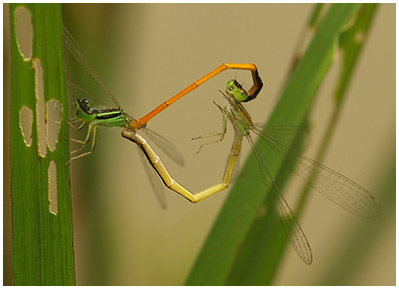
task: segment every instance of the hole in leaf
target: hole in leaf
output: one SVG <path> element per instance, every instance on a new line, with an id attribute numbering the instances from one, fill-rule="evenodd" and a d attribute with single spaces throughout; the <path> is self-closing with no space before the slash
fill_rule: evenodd
<path id="1" fill-rule="evenodd" d="M 357 31 L 354 36 L 354 41 L 356 44 L 360 44 L 364 41 L 365 37 L 365 33 L 362 31 Z"/>
<path id="2" fill-rule="evenodd" d="M 45 157 L 46 155 L 46 142 L 45 119 L 45 110 L 44 112 L 45 106 L 44 102 L 43 83 L 43 72 L 40 60 L 35 58 L 33 61 L 33 67 L 35 71 L 35 83 L 36 105 L 37 116 L 38 144 L 38 151 L 40 156 Z"/>
<path id="3" fill-rule="evenodd" d="M 48 174 L 48 188 L 49 208 L 49 212 L 55 215 L 57 215 L 58 211 L 58 202 L 57 181 L 57 171 L 55 162 L 52 160 L 49 165 Z"/>
<path id="4" fill-rule="evenodd" d="M 31 134 L 32 134 L 33 114 L 32 110 L 29 108 L 25 106 L 24 105 L 20 111 L 20 126 L 24 141 L 27 146 L 30 147 L 32 143 Z"/>
<path id="5" fill-rule="evenodd" d="M 47 115 L 47 123 L 46 121 L 47 127 L 46 131 L 47 133 L 47 146 L 49 147 L 50 151 L 54 151 L 56 148 L 61 122 L 61 118 L 62 106 L 60 102 L 56 100 L 53 99 L 49 101 L 48 100 L 46 109 Z"/>
<path id="6" fill-rule="evenodd" d="M 23 6 L 19 6 L 21 7 L 17 7 L 14 13 L 15 19 L 16 40 L 19 51 L 25 61 L 30 61 L 32 54 L 32 45 L 33 31 L 31 19 L 31 12 Z"/>

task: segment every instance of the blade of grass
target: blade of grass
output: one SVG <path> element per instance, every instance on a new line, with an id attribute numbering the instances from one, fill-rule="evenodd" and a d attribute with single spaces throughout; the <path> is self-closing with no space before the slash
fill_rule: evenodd
<path id="1" fill-rule="evenodd" d="M 314 5 L 310 16 L 307 22 L 304 26 L 297 42 L 294 50 L 293 57 L 290 69 L 289 74 L 287 74 L 287 80 L 290 75 L 294 70 L 302 56 L 305 50 L 307 45 L 309 44 L 309 40 L 313 37 L 315 29 L 324 15 L 325 11 L 326 4 L 320 3 Z"/>
<path id="2" fill-rule="evenodd" d="M 68 119 L 68 110 L 64 68 L 61 8 L 59 4 L 11 4 L 11 11 L 11 158 L 12 234 L 13 281 L 15 285 L 75 285 L 74 267 L 71 196 L 69 185 L 69 165 L 65 165 L 69 157 L 68 125 L 63 120 Z M 27 22 L 34 35 L 30 45 L 31 55 L 24 60 L 20 51 L 21 43 L 21 35 L 16 33 L 18 23 L 15 15 L 24 8 L 31 17 Z M 50 134 L 46 136 L 40 150 L 44 156 L 39 155 L 39 130 L 46 135 L 49 131 L 45 129 L 56 123 L 50 115 L 49 100 L 56 100 L 60 109 L 59 129 L 55 149 L 49 150 Z M 20 114 L 23 107 L 32 113 L 33 120 L 26 125 L 31 127 L 31 145 L 25 142 L 20 122 Z M 44 113 L 39 113 L 35 91 L 42 91 L 44 95 Z M 37 67 L 41 66 L 43 88 L 35 85 L 42 82 L 35 79 L 35 72 L 41 78 Z M 49 166 L 52 161 L 55 165 L 55 175 L 49 176 Z M 50 187 L 56 191 L 50 202 L 49 193 Z M 50 205 L 54 206 L 56 196 L 58 205 L 50 210 Z M 38 123 L 45 124 L 41 127 Z"/>
<path id="3" fill-rule="evenodd" d="M 256 214 L 266 195 L 265 190 L 260 178 L 252 176 L 259 176 L 258 168 L 255 157 L 252 153 L 246 163 L 239 178 L 230 193 L 187 279 L 186 285 L 224 285 L 244 239 L 256 217 Z M 268 124 L 298 124 L 302 123 L 307 114 L 315 93 L 332 61 L 334 50 L 338 42 L 338 36 L 350 18 L 359 9 L 357 4 L 332 5 L 319 26 L 306 52 L 288 82 L 281 98 L 269 120 Z M 268 149 L 257 145 L 262 157 L 266 160 L 271 174 L 275 176 L 281 164 L 280 160 Z M 292 143 L 293 138 L 283 140 L 288 144 Z"/>
<path id="4" fill-rule="evenodd" d="M 369 28 L 376 10 L 377 4 L 363 4 L 359 10 L 352 26 L 343 32 L 340 36 L 339 44 L 341 55 L 341 64 L 339 77 L 333 97 L 333 101 L 335 101 L 335 105 L 325 130 L 325 134 L 321 143 L 319 151 L 315 159 L 320 162 L 322 161 L 325 155 L 336 127 L 339 118 L 347 87 L 354 74 L 353 73 L 362 48 L 365 42 Z M 301 195 L 303 196 L 297 208 L 298 214 L 301 212 L 308 195 L 310 188 L 306 187 Z M 361 40 L 359 37 L 361 34 Z"/>
<path id="5" fill-rule="evenodd" d="M 285 236 L 281 233 L 281 229 L 277 227 L 276 232 L 263 232 L 264 228 L 268 228 L 268 224 L 275 218 L 272 214 L 266 214 L 264 217 L 257 219 L 255 224 L 252 226 L 251 231 L 243 246 L 243 249 L 237 261 L 234 269 L 231 274 L 231 283 L 236 285 L 240 284 L 253 285 L 271 285 L 274 275 L 285 251 L 287 243 Z M 353 75 L 353 70 L 367 35 L 368 28 L 373 17 L 376 5 L 372 4 L 364 4 L 358 11 L 354 22 L 352 26 L 340 35 L 340 41 L 339 45 L 341 49 L 343 63 L 337 85 L 337 89 L 334 96 L 335 106 L 328 125 L 325 130 L 326 133 L 320 146 L 320 150 L 316 158 L 317 161 L 322 161 L 332 137 L 342 106 L 342 102 L 347 85 Z M 307 186 L 300 194 L 301 198 L 298 207 L 295 211 L 298 218 L 303 209 L 310 191 L 310 186 Z M 280 177 L 280 174 L 287 174 L 284 167 L 276 179 L 280 190 L 284 184 L 279 180 L 282 179 L 284 183 L 286 178 Z M 357 41 L 356 36 L 362 34 L 362 41 Z M 267 237 L 260 237 L 267 234 Z"/>
<path id="6" fill-rule="evenodd" d="M 272 209 L 268 209 L 270 206 L 267 198 L 262 207 L 258 210 L 258 214 L 246 236 L 237 255 L 234 265 L 233 265 L 227 281 L 227 285 L 265 285 L 271 283 L 282 259 L 283 252 L 287 249 L 288 239 L 285 233 L 276 218 L 276 212 Z M 279 170 L 275 178 L 275 183 L 283 194 L 286 182 L 292 174 L 291 169 L 284 165 Z M 305 141 L 305 134 L 299 132 L 296 137 L 291 147 L 294 151 L 301 151 Z"/>

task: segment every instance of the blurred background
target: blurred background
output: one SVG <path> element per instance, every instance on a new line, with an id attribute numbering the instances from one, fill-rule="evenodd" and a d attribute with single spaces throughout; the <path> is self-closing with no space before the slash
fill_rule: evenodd
<path id="1" fill-rule="evenodd" d="M 117 5 L 63 4 L 64 24 L 74 36 L 95 69 L 126 111 L 136 118 L 143 116 L 161 103 L 224 62 L 256 62 L 265 87 L 256 100 L 245 105 L 255 122 L 265 122 L 277 101 L 289 71 L 297 44 L 312 10 L 312 4 L 121 4 Z M 364 220 L 348 213 L 314 192 L 300 223 L 311 244 L 315 260 L 312 266 L 304 265 L 292 249 L 288 249 L 274 285 L 395 285 L 395 7 L 393 3 L 379 6 L 354 75 L 330 149 L 324 164 L 361 184 L 377 196 L 382 206 L 382 214 L 374 220 Z M 195 205 L 167 190 L 168 209 L 164 210 L 159 206 L 133 144 L 120 137 L 120 129 L 99 129 L 96 150 L 92 155 L 72 162 L 72 175 L 76 277 L 78 285 L 182 285 L 229 191 L 224 191 Z M 220 181 L 233 137 L 232 128 L 223 143 L 204 147 L 200 154 L 195 154 L 199 146 L 208 140 L 191 141 L 192 137 L 221 130 L 222 121 L 220 113 L 212 101 L 223 104 L 224 100 L 218 89 L 223 90 L 227 79 L 236 78 L 248 88 L 252 82 L 248 72 L 225 71 L 177 102 L 149 122 L 148 127 L 171 140 L 187 162 L 181 168 L 160 152 L 161 158 L 174 178 L 194 193 Z M 318 92 L 318 96 L 310 117 L 311 135 L 306 155 L 313 158 L 333 106 L 332 95 L 339 67 L 336 60 Z M 361 226 L 369 226 L 369 236 L 374 242 L 366 255 L 356 256 L 365 260 L 350 277 L 339 271 L 337 255 L 349 261 L 352 257 L 346 243 Z M 241 160 L 242 165 L 250 149 L 245 143 Z M 5 14 L 5 36 L 8 25 Z M 86 89 L 84 82 L 75 81 Z M 293 193 L 300 188 L 290 188 Z M 354 248 L 363 244 L 353 244 Z"/>

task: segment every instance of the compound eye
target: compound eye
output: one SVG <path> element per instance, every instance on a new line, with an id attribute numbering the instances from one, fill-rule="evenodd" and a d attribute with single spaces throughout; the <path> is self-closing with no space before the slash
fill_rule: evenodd
<path id="1" fill-rule="evenodd" d="M 232 80 L 228 82 L 226 86 L 226 92 L 231 93 L 233 93 L 236 88 L 235 84 L 233 80 Z"/>
<path id="2" fill-rule="evenodd" d="M 86 112 L 88 115 L 92 115 L 94 113 L 94 109 L 90 107 L 86 110 Z"/>

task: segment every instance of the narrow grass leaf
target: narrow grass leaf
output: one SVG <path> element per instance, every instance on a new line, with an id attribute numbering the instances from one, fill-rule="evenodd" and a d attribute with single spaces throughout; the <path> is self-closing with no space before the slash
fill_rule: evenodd
<path id="1" fill-rule="evenodd" d="M 72 220 L 71 195 L 69 185 L 69 166 L 65 165 L 69 158 L 68 126 L 64 120 L 68 118 L 68 110 L 66 90 L 62 32 L 61 4 L 11 4 L 11 12 L 11 171 L 12 223 L 12 245 L 13 281 L 15 285 L 75 285 Z M 27 121 L 22 125 L 22 119 Z"/>

